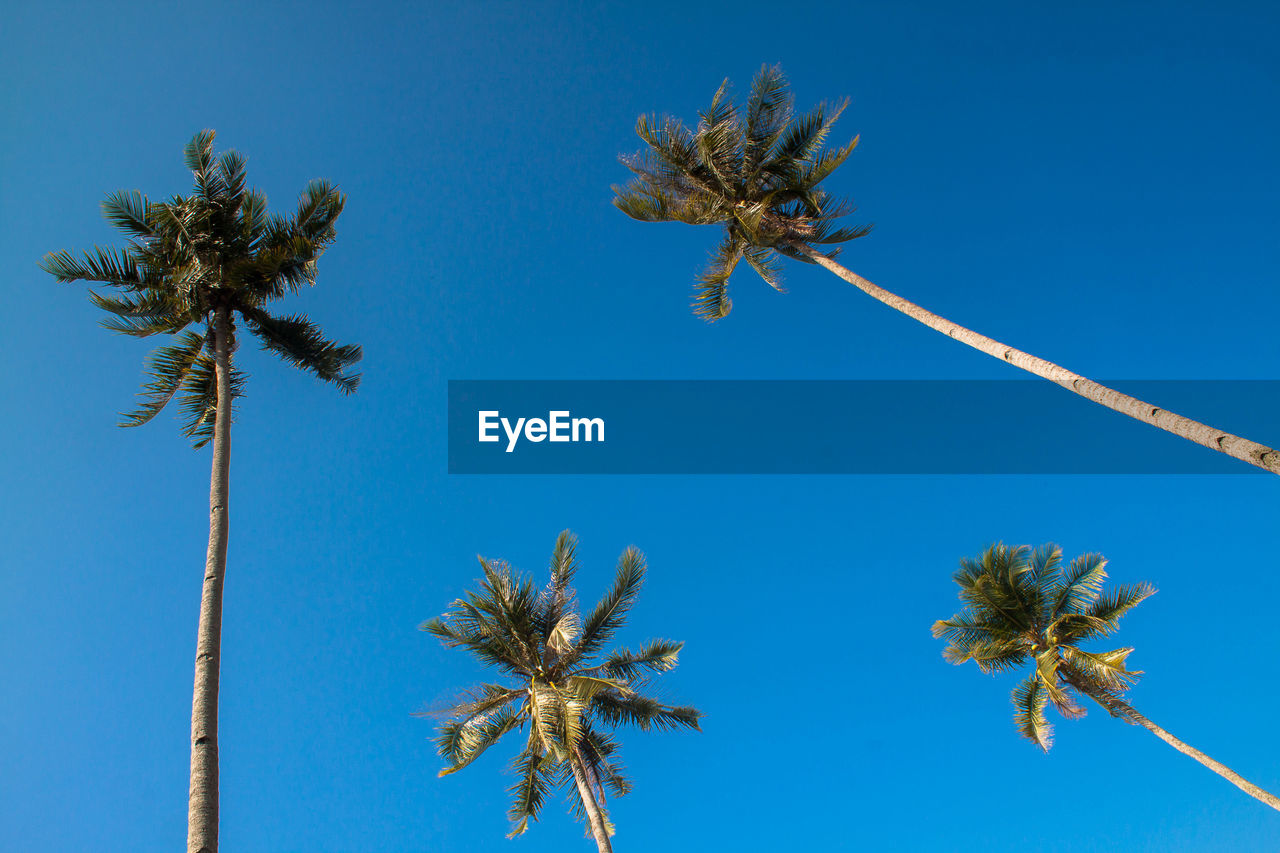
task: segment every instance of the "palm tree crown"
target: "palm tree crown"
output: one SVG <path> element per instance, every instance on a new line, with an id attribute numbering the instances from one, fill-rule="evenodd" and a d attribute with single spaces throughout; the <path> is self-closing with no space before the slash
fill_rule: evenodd
<path id="1" fill-rule="evenodd" d="M 1033 663 L 1033 672 L 1013 690 L 1016 724 L 1023 735 L 1047 751 L 1052 744 L 1052 729 L 1044 713 L 1050 703 L 1066 718 L 1077 718 L 1085 713 L 1075 697 L 1082 692 L 1118 716 L 1125 716 L 1123 695 L 1142 673 L 1125 668 L 1132 647 L 1091 653 L 1079 647 L 1081 642 L 1114 634 L 1123 615 L 1156 591 L 1148 584 L 1121 585 L 1103 594 L 1106 560 L 1099 554 L 1085 554 L 1063 566 L 1061 550 L 1054 545 L 1037 548 L 995 545 L 976 559 L 964 558 L 954 577 L 967 608 L 948 620 L 937 621 L 932 634 L 947 641 L 944 657 L 957 665 L 972 660 L 984 672 L 995 673 Z"/>
<path id="2" fill-rule="evenodd" d="M 514 824 L 511 836 L 522 834 L 537 817 L 546 797 L 557 787 L 569 789 L 579 815 L 587 817 L 603 851 L 612 832 L 603 810 L 605 791 L 621 796 L 631 787 L 616 759 L 617 744 L 605 731 L 625 724 L 645 729 L 698 729 L 701 713 L 692 707 L 667 706 L 639 692 L 653 676 L 675 668 L 682 643 L 654 638 L 637 650 L 618 649 L 601 656 L 605 646 L 637 599 L 645 574 L 644 556 L 630 547 L 619 558 L 614 585 L 584 619 L 579 612 L 572 582 L 578 567 L 575 536 L 565 530 L 557 539 L 550 569 L 550 583 L 540 591 L 502 562 L 479 559 L 484 574 L 480 591 L 456 600 L 449 611 L 421 626 L 451 647 L 463 647 L 507 677 L 507 684 L 483 684 L 445 712 L 451 718 L 439 728 L 438 749 L 448 765 L 439 775 L 451 774 L 469 765 L 508 732 L 528 728 L 527 740 L 513 764 L 517 776 L 509 815 Z"/>
<path id="3" fill-rule="evenodd" d="M 1048 751 L 1052 742 L 1052 730 L 1044 713 L 1050 703 L 1066 718 L 1082 717 L 1084 710 L 1076 699 L 1084 695 L 1101 705 L 1110 715 L 1145 729 L 1267 806 L 1280 811 L 1280 799 L 1162 728 L 1129 704 L 1124 694 L 1142 674 L 1125 666 L 1132 647 L 1089 653 L 1078 646 L 1084 641 L 1109 636 L 1118 629 L 1119 618 L 1156 591 L 1148 584 L 1121 585 L 1104 594 L 1106 561 L 1099 554 L 1085 554 L 1063 566 L 1059 547 L 1047 545 L 1038 549 L 994 545 L 976 559 L 964 559 L 954 577 L 967 608 L 950 619 L 935 622 L 932 634 L 947 641 L 944 657 L 957 665 L 972 660 L 985 673 L 998 673 L 1031 663 L 1032 673 L 1014 689 L 1015 722 L 1022 735 Z"/>
<path id="4" fill-rule="evenodd" d="M 238 314 L 265 349 L 349 393 L 356 389 L 360 377 L 347 369 L 362 358 L 360 346 L 340 346 L 325 339 L 321 331 L 303 315 L 275 316 L 264 310 L 267 304 L 315 282 L 316 261 L 335 236 L 334 225 L 346 198 L 325 180 L 308 184 L 292 217 L 268 213 L 266 195 L 246 186 L 245 159 L 233 150 L 214 158 L 214 131 L 198 133 L 185 148 L 185 162 L 194 174 L 194 193 L 155 203 L 136 190 L 111 193 L 102 204 L 105 218 L 132 239 L 124 249 L 97 247 L 78 260 L 66 251 L 48 254 L 40 265 L 60 281 L 102 282 L 119 291 L 113 296 L 90 291 L 90 300 L 113 316 L 102 323 L 111 330 L 138 337 L 173 333 L 177 341 L 154 352 L 150 362 L 151 382 L 144 386 L 139 409 L 125 416 L 122 426 L 136 426 L 150 421 L 177 395 L 181 395 L 187 433 L 199 448 L 212 438 L 217 404 L 215 322 L 224 313 L 229 349 L 234 349 L 234 315 Z M 244 376 L 232 369 L 231 396 L 239 396 Z"/>
<path id="5" fill-rule="evenodd" d="M 710 321 L 729 314 L 728 279 L 739 261 L 745 260 L 767 283 L 781 291 L 775 253 L 813 263 L 799 248 L 840 243 L 867 235 L 870 227 L 834 228 L 833 221 L 852 212 L 852 207 L 822 190 L 818 185 L 846 160 L 859 142 L 856 137 L 842 149 L 824 149 L 825 138 L 848 102 L 830 106 L 822 105 L 799 117 L 794 117 L 794 101 L 780 68 L 765 66 L 755 77 L 744 110 L 727 99 L 728 80 L 722 84 L 693 132 L 673 117 L 640 116 L 635 130 L 648 147 L 636 155 L 622 159 L 635 176 L 626 187 L 614 186 L 616 207 L 637 220 L 725 225 L 724 237 L 698 284 L 694 312 Z"/>

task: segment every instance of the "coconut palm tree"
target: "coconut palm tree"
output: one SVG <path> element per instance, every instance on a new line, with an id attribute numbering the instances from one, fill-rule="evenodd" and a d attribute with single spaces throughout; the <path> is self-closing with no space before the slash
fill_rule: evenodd
<path id="1" fill-rule="evenodd" d="M 482 683 L 444 713 L 449 719 L 440 727 L 437 745 L 448 765 L 439 775 L 449 775 L 469 765 L 508 732 L 529 730 L 522 751 L 515 757 L 511 837 L 524 833 L 553 789 L 564 787 L 602 852 L 611 851 L 612 827 L 606 809 L 606 791 L 620 797 L 632 788 L 616 759 L 617 745 L 605 730 L 628 724 L 643 729 L 698 729 L 701 712 L 691 707 L 665 705 L 640 692 L 652 677 L 675 668 L 682 643 L 664 639 L 652 639 L 637 650 L 621 649 L 600 655 L 637 599 L 645 574 L 645 557 L 632 546 L 619 557 L 614 585 L 584 619 L 580 614 L 572 582 L 578 567 L 575 536 L 564 530 L 557 539 L 550 567 L 550 583 L 540 591 L 502 562 L 479 558 L 482 569 L 481 591 L 456 600 L 449 611 L 421 626 L 449 647 L 463 647 L 506 677 L 505 683 Z"/>
<path id="2" fill-rule="evenodd" d="M 944 657 L 955 665 L 973 661 L 984 673 L 999 673 L 1032 664 L 1032 673 L 1014 689 L 1015 722 L 1021 734 L 1047 752 L 1052 744 L 1052 728 L 1044 713 L 1050 704 L 1066 719 L 1075 719 L 1086 713 L 1077 700 L 1087 696 L 1113 716 L 1146 729 L 1265 804 L 1280 811 L 1280 799 L 1160 728 L 1126 702 L 1125 694 L 1143 673 L 1126 668 L 1133 647 L 1092 653 L 1079 647 L 1082 642 L 1110 636 L 1118 630 L 1120 617 L 1156 592 L 1146 583 L 1118 586 L 1104 594 L 1106 560 L 1099 554 L 1085 554 L 1063 566 L 1061 549 L 1049 544 L 1038 549 L 994 545 L 976 559 L 964 558 L 954 577 L 966 608 L 951 618 L 934 623 L 933 636 L 947 640 Z"/>
<path id="3" fill-rule="evenodd" d="M 268 304 L 315 282 L 317 259 L 335 237 L 334 223 L 343 208 L 345 197 L 326 181 L 314 181 L 303 191 L 296 212 L 289 216 L 268 213 L 266 196 L 246 186 L 245 159 L 232 150 L 214 158 L 214 131 L 199 132 L 185 148 L 185 163 L 195 176 L 194 193 L 154 203 L 138 191 L 110 193 L 102 205 L 105 217 L 131 239 L 125 248 L 95 248 L 78 259 L 65 251 L 48 254 L 40 265 L 61 282 L 94 281 L 116 288 L 115 296 L 89 290 L 90 301 L 110 314 L 103 326 L 136 337 L 171 334 L 175 341 L 156 350 L 150 360 L 151 381 L 144 386 L 139 407 L 125 416 L 121 426 L 137 426 L 152 420 L 175 396 L 181 398 L 185 432 L 197 448 L 213 441 L 210 499 L 210 526 L 199 621 L 192 710 L 188 851 L 214 853 L 218 845 L 218 758 L 217 725 L 222 599 L 228 540 L 228 500 L 232 401 L 241 394 L 244 378 L 233 364 L 239 318 L 264 347 L 290 364 L 310 372 L 348 394 L 355 391 L 360 377 L 348 369 L 361 358 L 360 346 L 333 344 L 304 315 L 278 316 L 267 312 Z"/>
<path id="4" fill-rule="evenodd" d="M 881 302 L 954 339 L 1053 382 L 1099 404 L 1274 473 L 1280 474 L 1280 452 L 1141 401 L 954 323 L 880 287 L 835 262 L 838 249 L 824 248 L 866 236 L 869 226 L 836 227 L 836 221 L 853 211 L 847 203 L 831 196 L 819 185 L 852 154 L 858 139 L 841 148 L 827 149 L 823 145 L 846 104 L 824 105 L 796 118 L 786 79 L 777 67 L 765 67 L 756 75 L 744 109 L 728 100 L 726 79 L 692 132 L 674 117 L 641 116 L 635 130 L 648 147 L 623 161 L 635 175 L 627 186 L 615 186 L 614 204 L 634 220 L 724 226 L 723 238 L 698 281 L 693 311 L 711 322 L 730 313 L 729 278 L 742 260 L 772 287 L 781 290 L 778 255 L 821 266 Z"/>

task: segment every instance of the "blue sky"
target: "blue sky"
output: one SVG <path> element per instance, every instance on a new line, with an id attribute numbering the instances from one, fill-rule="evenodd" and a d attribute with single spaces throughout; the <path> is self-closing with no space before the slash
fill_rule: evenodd
<path id="1" fill-rule="evenodd" d="M 688 642 L 664 694 L 707 711 L 703 734 L 624 736 L 636 791 L 613 805 L 618 849 L 1133 850 L 1270 850 L 1278 817 L 1148 734 L 1099 713 L 1062 725 L 1047 757 L 1015 734 L 1006 680 L 945 664 L 928 626 L 958 607 L 950 577 L 958 559 L 999 540 L 1105 553 L 1117 582 L 1152 581 L 1161 592 L 1128 617 L 1120 638 L 1147 675 L 1131 699 L 1156 722 L 1270 790 L 1278 789 L 1274 531 L 1280 484 L 1272 477 L 448 477 L 444 423 L 447 379 L 1013 378 L 1014 371 L 891 312 L 818 269 L 789 265 L 785 297 L 740 272 L 731 317 L 710 327 L 688 311 L 691 283 L 717 238 L 714 231 L 633 223 L 609 206 L 638 113 L 660 111 L 691 119 L 727 75 L 743 92 L 761 63 L 782 63 L 801 105 L 850 97 L 837 137 L 862 134 L 860 150 L 830 181 L 877 229 L 842 256 L 855 271 L 942 314 L 1087 375 L 1152 379 L 1276 379 L 1277 260 L 1280 14 L 1267 3 L 1071 4 L 842 3 L 825 6 L 635 4 L 230 4 L 196 12 L 148 2 L 113 6 L 49 2 L 11 10 L 0 53 L 0 255 L 8 282 L 0 332 L 12 358 L 2 374 L 0 642 L 7 651 L 0 705 L 0 826 L 12 850 L 174 850 L 184 838 L 192 657 L 207 520 L 208 452 L 191 452 L 169 416 L 137 431 L 113 426 L 141 382 L 145 343 L 106 334 L 80 286 L 59 286 L 35 266 L 45 251 L 119 242 L 97 211 L 105 191 L 138 187 L 156 198 L 189 189 L 180 149 L 202 127 L 250 157 L 250 180 L 285 208 L 309 178 L 332 178 L 349 196 L 317 287 L 294 302 L 337 339 L 364 344 L 364 385 L 349 399 L 245 346 L 240 363 L 251 377 L 235 430 L 222 678 L 222 842 L 227 851 L 587 850 L 590 844 L 557 803 L 524 838 L 506 841 L 504 750 L 442 780 L 429 722 L 410 715 L 480 679 L 480 668 L 415 629 L 474 582 L 476 552 L 542 573 L 559 529 L 582 537 L 584 597 L 602 590 L 626 544 L 647 552 L 652 574 L 624 642 L 661 634 Z"/>

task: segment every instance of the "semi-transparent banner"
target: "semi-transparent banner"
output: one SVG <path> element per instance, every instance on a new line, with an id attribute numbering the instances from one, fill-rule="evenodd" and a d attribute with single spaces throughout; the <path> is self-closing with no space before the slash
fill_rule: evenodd
<path id="1" fill-rule="evenodd" d="M 448 457 L 450 474 L 1246 474 L 1259 469 L 1107 409 L 1046 381 L 553 381 L 449 381 L 448 386 Z M 1280 445 L 1280 380 L 1141 380 L 1104 383 L 1144 401 L 1271 447 Z"/>

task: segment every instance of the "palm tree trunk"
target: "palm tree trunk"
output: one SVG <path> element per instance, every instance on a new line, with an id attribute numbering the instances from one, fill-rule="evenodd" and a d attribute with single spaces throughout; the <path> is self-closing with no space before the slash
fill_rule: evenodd
<path id="1" fill-rule="evenodd" d="M 578 790 L 588 818 L 590 828 L 598 847 L 599 853 L 612 853 L 612 849 L 607 826 L 600 810 L 594 793 L 585 773 L 579 752 L 575 749 L 570 758 L 570 763 Z"/>
<path id="2" fill-rule="evenodd" d="M 1246 793 L 1280 812 L 1280 799 L 1245 779 L 1229 768 L 1181 741 L 1134 710 L 1130 709 L 1132 721 L 1148 730 L 1183 754 L 1192 758 L 1228 781 Z"/>
<path id="3" fill-rule="evenodd" d="M 790 246 L 813 261 L 874 298 L 931 328 L 989 355 L 1053 382 L 1089 400 L 1136 419 L 1273 473 L 1280 474 L 1280 451 L 1206 425 L 1109 388 L 1047 361 L 960 326 L 872 283 L 805 244 L 797 242 Z"/>
<path id="4" fill-rule="evenodd" d="M 1280 812 L 1280 798 L 1250 782 L 1226 766 L 1180 740 L 1152 722 L 1126 702 L 1114 696 L 1105 695 L 1089 689 L 1084 679 L 1068 669 L 1063 673 L 1069 683 L 1078 690 L 1091 698 L 1114 716 L 1146 729 L 1181 753 L 1190 757 L 1254 798 Z"/>
<path id="5" fill-rule="evenodd" d="M 187 853 L 216 853 L 218 845 L 218 703 L 223 586 L 228 542 L 228 508 L 231 410 L 230 363 L 231 318 L 226 307 L 217 310 L 214 323 L 214 334 L 217 393 L 210 492 L 210 530 L 202 593 L 197 642 L 191 725 L 191 751 Z"/>

